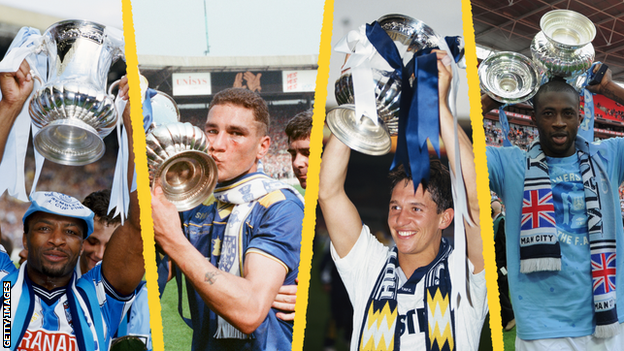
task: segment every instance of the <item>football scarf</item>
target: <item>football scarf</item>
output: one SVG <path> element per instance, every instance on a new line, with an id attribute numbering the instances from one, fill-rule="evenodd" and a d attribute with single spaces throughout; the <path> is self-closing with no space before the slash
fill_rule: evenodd
<path id="1" fill-rule="evenodd" d="M 601 338 L 610 337 L 618 333 L 618 322 L 616 306 L 616 247 L 615 230 L 603 230 L 601 195 L 599 188 L 599 181 L 608 184 L 608 178 L 602 168 L 590 158 L 588 151 L 583 145 L 587 143 L 581 138 L 577 137 L 577 153 L 585 197 L 593 283 L 594 307 L 597 327 L 594 336 Z M 537 139 L 529 148 L 525 177 L 520 239 L 520 273 L 528 273 L 542 271 L 561 271 L 561 253 L 557 234 L 552 191 L 546 158 Z"/>
<path id="2" fill-rule="evenodd" d="M 303 202 L 303 198 L 295 189 L 284 183 L 273 179 L 262 173 L 258 173 L 225 186 L 218 186 L 214 191 L 214 196 L 218 201 L 235 205 L 228 219 L 221 248 L 221 255 L 218 265 L 219 269 L 237 276 L 242 276 L 243 268 L 243 236 L 244 224 L 246 219 L 259 199 L 272 192 L 281 189 L 288 189 Z M 214 337 L 218 339 L 225 338 L 247 339 L 251 338 L 237 329 L 220 316 L 217 316 L 217 330 Z"/>
<path id="3" fill-rule="evenodd" d="M 403 286 L 399 289 L 398 262 L 398 251 L 396 247 L 392 249 L 386 262 L 377 279 L 367 304 L 360 332 L 358 338 L 358 350 L 379 350 L 396 351 L 400 350 L 400 331 L 397 327 L 399 313 L 398 308 L 398 291 L 403 290 L 411 290 L 412 294 L 419 280 L 424 278 L 424 303 L 427 325 L 425 329 L 426 351 L 455 351 L 454 336 L 454 317 L 450 307 L 451 281 L 448 266 L 448 257 L 453 250 L 443 237 L 438 255 L 428 266 L 417 269 Z"/>

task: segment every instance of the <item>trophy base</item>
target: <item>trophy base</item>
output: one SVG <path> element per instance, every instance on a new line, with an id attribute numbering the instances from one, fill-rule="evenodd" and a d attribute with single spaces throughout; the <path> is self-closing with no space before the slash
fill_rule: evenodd
<path id="1" fill-rule="evenodd" d="M 48 160 L 62 165 L 79 166 L 90 164 L 100 159 L 105 154 L 105 146 L 104 142 L 95 129 L 85 123 L 78 120 L 68 119 L 62 120 L 55 120 L 39 131 L 34 138 L 34 145 L 37 151 Z"/>
<path id="2" fill-rule="evenodd" d="M 327 125 L 332 132 L 339 140 L 352 149 L 365 154 L 376 156 L 387 154 L 391 149 L 392 142 L 389 134 L 383 121 L 379 120 L 377 126 L 367 117 L 356 118 L 355 105 L 347 104 L 335 108 L 329 111 L 326 118 Z"/>
<path id="3" fill-rule="evenodd" d="M 193 150 L 188 150 L 175 155 L 165 160 L 156 171 L 154 175 L 154 184 L 158 184 L 162 187 L 165 197 L 176 206 L 177 210 L 181 212 L 194 208 L 205 200 L 213 191 L 216 185 L 217 177 L 217 168 L 213 159 L 205 152 Z"/>

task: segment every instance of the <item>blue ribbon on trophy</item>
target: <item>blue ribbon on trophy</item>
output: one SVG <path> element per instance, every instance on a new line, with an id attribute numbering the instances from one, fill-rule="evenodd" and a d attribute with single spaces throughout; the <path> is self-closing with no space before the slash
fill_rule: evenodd
<path id="1" fill-rule="evenodd" d="M 147 132 L 149 128 L 154 120 L 154 116 L 153 115 L 151 99 L 157 94 L 157 91 L 151 88 L 147 88 L 145 94 L 143 104 L 143 116 L 144 114 L 143 123 L 145 132 Z"/>
<path id="2" fill-rule="evenodd" d="M 504 108 L 510 105 L 511 104 L 504 104 L 499 107 L 499 120 L 503 134 L 503 146 L 507 147 L 512 145 L 508 137 L 510 130 L 510 129 L 507 117 Z"/>
<path id="3" fill-rule="evenodd" d="M 585 74 L 584 74 L 581 92 L 584 98 L 584 118 L 579 128 L 578 134 L 582 136 L 586 140 L 590 142 L 594 141 L 594 123 L 595 117 L 594 110 L 593 93 L 586 89 L 586 88 L 596 75 L 594 68 L 598 65 L 607 66 L 596 60 L 591 66 Z M 599 83 L 603 76 L 600 76 L 598 83 Z"/>
<path id="4" fill-rule="evenodd" d="M 377 51 L 395 71 L 402 80 L 401 105 L 399 120 L 399 129 L 397 139 L 397 147 L 391 170 L 403 163 L 415 184 L 419 184 L 422 179 L 429 180 L 429 157 L 427 139 L 429 139 L 439 158 L 440 155 L 439 136 L 439 113 L 437 60 L 435 53 L 430 52 L 435 48 L 426 48 L 415 53 L 413 58 L 405 65 L 394 42 L 377 22 L 366 25 L 366 35 Z M 461 58 L 460 40 L 456 37 L 449 37 L 446 42 L 451 44 L 450 51 L 456 62 Z M 410 84 L 410 80 L 413 76 L 413 85 Z"/>

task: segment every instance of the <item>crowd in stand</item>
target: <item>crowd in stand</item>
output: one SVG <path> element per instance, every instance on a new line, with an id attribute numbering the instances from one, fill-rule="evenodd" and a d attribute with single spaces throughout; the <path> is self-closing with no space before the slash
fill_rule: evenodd
<path id="1" fill-rule="evenodd" d="M 614 108 L 610 109 L 602 105 L 598 102 L 596 105 L 597 109 L 603 112 L 610 117 L 622 121 L 624 121 L 624 111 L 617 109 Z M 603 118 L 605 117 L 600 114 L 600 112 L 596 111 L 597 118 L 598 117 Z"/>
<path id="2" fill-rule="evenodd" d="M 531 126 L 523 126 L 510 124 L 510 132 L 508 136 L 509 139 L 512 144 L 526 150 L 538 135 L 536 128 Z M 493 122 L 490 120 L 484 119 L 484 127 L 487 146 L 503 146 L 503 133 L 499 122 Z"/>

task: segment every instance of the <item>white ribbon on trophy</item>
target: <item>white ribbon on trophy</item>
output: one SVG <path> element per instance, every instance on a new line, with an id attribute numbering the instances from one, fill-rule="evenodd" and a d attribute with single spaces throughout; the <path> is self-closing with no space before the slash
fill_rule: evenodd
<path id="1" fill-rule="evenodd" d="M 352 30 L 334 46 L 335 52 L 345 53 L 348 57 L 341 70 L 351 69 L 356 117 L 365 116 L 371 120 L 375 125 L 379 125 L 375 93 L 375 83 L 373 79 L 372 68 L 388 71 L 395 70 L 378 54 L 376 49 L 366 36 L 366 25 L 362 25 L 358 30 Z"/>
<path id="2" fill-rule="evenodd" d="M 470 225 L 474 225 L 469 214 L 467 205 L 466 190 L 462 174 L 461 163 L 461 159 L 458 136 L 458 124 L 456 106 L 457 91 L 459 84 L 459 75 L 458 64 L 454 61 L 452 53 L 447 44 L 446 40 L 440 38 L 439 43 L 440 49 L 447 53 L 445 65 L 449 61 L 452 71 L 452 79 L 449 100 L 449 107 L 453 116 L 454 124 L 454 147 L 456 151 L 456 156 L 454 162 L 454 167 L 457 172 L 457 174 L 450 168 L 451 181 L 455 215 L 454 228 L 454 251 L 463 253 L 466 253 L 466 241 L 464 219 Z M 466 260 L 465 254 L 458 256 L 462 258 L 449 262 L 450 266 L 449 269 L 453 286 L 451 299 L 456 302 L 459 295 L 460 298 L 466 297 Z"/>
<path id="3" fill-rule="evenodd" d="M 116 129 L 119 147 L 113 181 L 111 188 L 111 196 L 109 202 L 108 214 L 114 210 L 114 216 L 120 215 L 122 226 L 128 213 L 130 198 L 129 200 L 128 170 L 129 148 L 128 137 L 126 128 L 123 127 L 123 113 L 128 102 L 118 97 L 115 100 L 115 107 L 118 113 L 117 127 Z M 116 39 L 117 45 L 124 48 L 123 36 L 123 32 L 113 27 L 106 27 L 110 39 Z M 136 171 L 133 176 L 133 183 L 136 176 Z"/>
<path id="4" fill-rule="evenodd" d="M 7 190 L 9 195 L 21 201 L 29 202 L 25 187 L 25 160 L 31 126 L 31 121 L 28 110 L 28 106 L 33 93 L 24 103 L 24 107 L 16 119 L 12 127 L 7 140 L 5 151 L 0 167 L 0 173 L 3 179 L 0 183 L 0 196 Z M 16 72 L 25 58 L 29 64 L 33 74 L 41 78 L 44 84 L 45 76 L 39 73 L 47 71 L 47 58 L 41 51 L 43 39 L 38 29 L 23 26 L 15 37 L 5 57 L 0 63 L 0 72 Z M 35 188 L 43 165 L 44 158 L 35 150 L 36 170 L 31 195 Z M 32 87 L 34 92 L 36 87 Z M 33 128 L 38 129 L 33 124 Z"/>
<path id="5" fill-rule="evenodd" d="M 117 122 L 117 135 L 119 142 L 119 147 L 114 175 L 111 191 L 111 195 L 109 203 L 108 214 L 114 210 L 114 216 L 120 215 L 122 226 L 128 213 L 129 203 L 128 180 L 127 178 L 128 170 L 129 147 L 127 131 L 123 126 L 123 117 L 120 115 Z M 128 102 L 118 97 L 115 101 L 116 109 L 122 114 Z"/>

